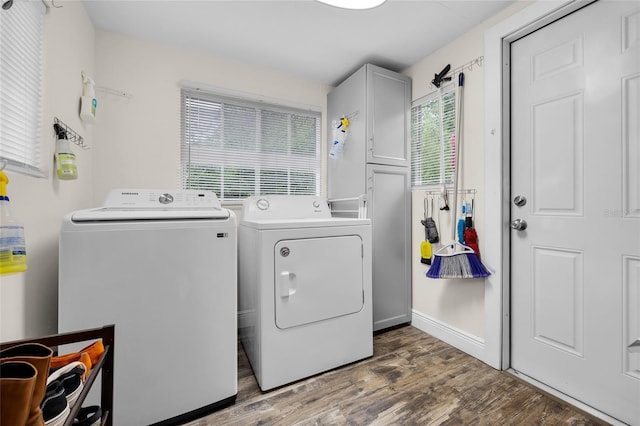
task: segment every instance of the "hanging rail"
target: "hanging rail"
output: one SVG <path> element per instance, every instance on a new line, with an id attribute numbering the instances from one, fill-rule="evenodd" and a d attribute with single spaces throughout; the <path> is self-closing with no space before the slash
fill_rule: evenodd
<path id="1" fill-rule="evenodd" d="M 452 78 L 450 79 L 455 82 L 457 75 L 465 70 L 472 71 L 474 67 L 483 67 L 484 56 L 480 56 L 462 65 L 452 69 L 450 72 L 445 75 Z M 433 88 L 437 87 L 432 83 L 429 85 Z"/>
<path id="2" fill-rule="evenodd" d="M 67 139 L 75 144 L 84 150 L 90 149 L 89 145 L 85 145 L 83 137 L 80 135 L 70 127 L 56 117 L 54 117 L 54 124 L 60 125 L 65 131 L 67 135 Z"/>
<path id="3" fill-rule="evenodd" d="M 367 196 L 363 194 L 357 197 L 329 199 L 328 202 L 332 214 L 338 217 L 348 217 L 354 215 L 356 218 L 361 219 L 367 218 Z M 357 207 L 348 209 L 337 209 L 335 205 L 346 202 L 357 202 Z"/>
<path id="4" fill-rule="evenodd" d="M 457 195 L 468 195 L 466 194 L 474 195 L 477 193 L 477 189 L 460 189 L 456 191 L 455 191 Z M 436 189 L 432 190 L 424 190 L 424 194 L 425 196 L 434 195 L 440 195 L 443 193 L 443 189 Z M 445 191 L 449 194 L 453 195 L 454 191 L 455 190 L 451 189 L 446 189 Z"/>
<path id="5" fill-rule="evenodd" d="M 122 97 L 130 101 L 133 97 L 133 95 L 129 93 L 122 91 L 101 86 L 96 86 L 95 89 L 96 91 L 108 94 L 110 94 Z"/>

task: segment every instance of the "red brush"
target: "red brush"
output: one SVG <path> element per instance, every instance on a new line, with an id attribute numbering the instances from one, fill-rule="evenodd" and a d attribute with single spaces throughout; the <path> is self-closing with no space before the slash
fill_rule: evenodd
<path id="1" fill-rule="evenodd" d="M 473 228 L 468 228 L 464 230 L 464 244 L 468 246 L 473 249 L 479 260 L 480 258 L 480 254 L 479 249 L 477 231 Z"/>

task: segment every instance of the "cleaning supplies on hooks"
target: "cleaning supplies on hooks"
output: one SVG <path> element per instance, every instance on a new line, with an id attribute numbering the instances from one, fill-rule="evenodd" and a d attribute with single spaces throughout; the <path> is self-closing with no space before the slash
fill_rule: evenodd
<path id="1" fill-rule="evenodd" d="M 431 244 L 428 239 L 428 230 L 425 224 L 424 220 L 420 222 L 425 226 L 425 240 L 422 241 L 420 246 L 421 258 L 421 263 L 431 265 L 432 261 L 433 252 Z"/>
<path id="2" fill-rule="evenodd" d="M 11 273 L 23 272 L 27 270 L 26 247 L 24 235 L 24 227 L 17 219 L 12 216 L 9 203 L 11 201 L 7 195 L 6 187 L 9 181 L 8 177 L 0 169 L 0 271 L 0 275 Z"/>
<path id="3" fill-rule="evenodd" d="M 433 253 L 433 259 L 432 264 L 426 274 L 427 278 L 481 278 L 489 276 L 491 274 L 482 263 L 473 249 L 455 240 L 455 217 L 457 213 L 458 186 L 459 184 L 459 160 L 462 150 L 461 148 L 463 140 L 462 133 L 463 128 L 462 123 L 464 74 L 461 72 L 458 76 L 458 89 L 456 107 L 456 144 L 453 201 L 453 215 L 451 223 L 451 243 L 442 247 Z M 459 228 L 458 231 L 464 238 L 465 221 L 463 217 L 462 222 L 462 233 Z"/>
<path id="4" fill-rule="evenodd" d="M 97 99 L 96 98 L 93 79 L 88 76 L 82 71 L 83 87 L 81 100 L 80 117 L 83 122 L 90 124 L 94 124 L 96 120 Z"/>
<path id="5" fill-rule="evenodd" d="M 60 124 L 56 123 L 53 125 L 57 137 L 55 154 L 56 166 L 56 173 L 59 179 L 64 180 L 70 180 L 77 179 L 78 175 L 77 172 L 76 157 L 71 150 L 66 131 Z"/>
<path id="6" fill-rule="evenodd" d="M 458 221 L 457 226 L 458 242 L 461 244 L 465 244 L 464 235 L 464 231 L 466 227 L 465 219 L 466 209 L 466 205 L 467 204 L 463 203 L 461 211 L 462 215 L 460 219 Z"/>
<path id="7" fill-rule="evenodd" d="M 341 155 L 343 150 L 348 128 L 350 123 L 348 117 L 341 117 L 339 121 L 334 121 L 333 134 L 333 140 L 330 151 L 329 156 L 332 158 L 339 158 Z"/>
<path id="8" fill-rule="evenodd" d="M 436 224 L 432 216 L 433 212 L 433 200 L 431 197 L 429 200 L 429 209 L 427 209 L 427 200 L 425 196 L 424 205 L 425 219 L 420 222 L 425 226 L 426 240 L 432 243 L 439 243 L 439 235 Z"/>
<path id="9" fill-rule="evenodd" d="M 440 208 L 441 211 L 447 211 L 450 209 L 448 201 L 448 192 L 444 184 L 441 187 Z"/>
<path id="10" fill-rule="evenodd" d="M 471 204 L 467 206 L 467 215 L 465 223 L 466 227 L 464 231 L 464 238 L 465 244 L 472 249 L 476 254 L 480 261 L 480 253 L 479 248 L 478 237 L 477 232 L 473 226 L 473 217 L 474 201 L 472 198 Z"/>

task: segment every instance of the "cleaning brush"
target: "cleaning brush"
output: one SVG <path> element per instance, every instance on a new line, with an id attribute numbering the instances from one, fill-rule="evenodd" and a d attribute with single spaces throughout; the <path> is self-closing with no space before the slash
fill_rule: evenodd
<path id="1" fill-rule="evenodd" d="M 431 265 L 432 261 L 433 254 L 432 247 L 429 240 L 429 234 L 425 219 L 420 222 L 425 226 L 425 240 L 421 242 L 420 248 L 421 256 L 421 263 Z"/>

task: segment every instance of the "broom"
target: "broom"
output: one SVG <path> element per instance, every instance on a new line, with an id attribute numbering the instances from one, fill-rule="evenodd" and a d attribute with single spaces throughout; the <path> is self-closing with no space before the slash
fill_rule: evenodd
<path id="1" fill-rule="evenodd" d="M 462 136 L 462 101 L 464 78 L 464 74 L 460 72 L 458 78 L 458 95 L 456 123 L 455 171 L 454 180 L 453 215 L 451 229 L 451 243 L 442 247 L 434 253 L 432 264 L 426 274 L 427 278 L 481 278 L 489 276 L 490 272 L 486 268 L 480 261 L 473 249 L 455 240 L 455 215 L 457 211 L 457 207 L 459 172 L 459 157 L 461 152 Z"/>

